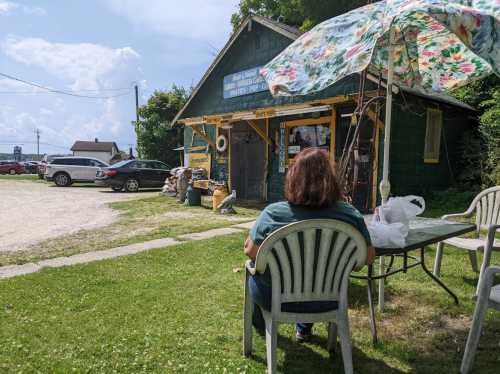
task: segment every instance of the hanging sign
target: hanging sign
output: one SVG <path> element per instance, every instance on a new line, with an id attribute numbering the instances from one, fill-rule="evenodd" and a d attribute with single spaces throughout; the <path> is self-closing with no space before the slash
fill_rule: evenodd
<path id="1" fill-rule="evenodd" d="M 280 122 L 280 129 L 279 150 L 279 173 L 285 173 L 286 165 L 286 148 L 285 143 L 286 129 L 286 125 L 283 121 L 281 124 Z"/>
<path id="2" fill-rule="evenodd" d="M 208 178 L 210 178 L 211 162 L 211 154 L 203 153 L 190 153 L 189 156 L 189 167 L 192 168 L 201 168 L 206 170 Z"/>
<path id="3" fill-rule="evenodd" d="M 225 76 L 223 80 L 223 98 L 226 99 L 251 94 L 268 90 L 268 86 L 264 78 L 259 73 L 262 67 L 260 66 L 250 69 Z"/>

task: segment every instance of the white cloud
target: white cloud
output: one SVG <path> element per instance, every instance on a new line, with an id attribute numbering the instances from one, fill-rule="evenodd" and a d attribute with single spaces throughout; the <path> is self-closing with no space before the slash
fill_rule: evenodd
<path id="1" fill-rule="evenodd" d="M 95 90 L 106 86 L 106 78 L 110 75 L 123 68 L 130 62 L 139 58 L 139 54 L 130 47 L 118 48 L 111 48 L 97 44 L 85 43 L 72 44 L 60 43 L 53 43 L 40 38 L 22 38 L 14 36 L 9 36 L 2 42 L 1 48 L 5 54 L 14 60 L 29 66 L 37 66 L 57 77 L 69 82 L 73 90 L 81 90 L 88 89 Z"/>
<path id="2" fill-rule="evenodd" d="M 6 1 L 0 1 L 0 15 L 9 13 L 18 8 L 18 4 Z"/>
<path id="3" fill-rule="evenodd" d="M 23 5 L 21 5 L 17 3 L 6 1 L 0 1 L 0 15 L 10 13 L 16 10 L 20 10 L 24 13 L 28 15 L 44 16 L 48 13 L 43 8 L 39 7 L 35 7 Z"/>
<path id="4" fill-rule="evenodd" d="M 172 35 L 197 39 L 204 41 L 224 39 L 231 30 L 230 17 L 236 10 L 237 0 L 184 0 L 180 1 L 174 0 L 150 0 L 146 2 L 134 0 L 107 0 L 110 9 L 138 26 L 154 31 Z"/>
<path id="5" fill-rule="evenodd" d="M 37 7 L 23 6 L 23 10 L 26 14 L 31 15 L 42 16 L 46 16 L 47 14 L 46 10 L 40 7 Z"/>

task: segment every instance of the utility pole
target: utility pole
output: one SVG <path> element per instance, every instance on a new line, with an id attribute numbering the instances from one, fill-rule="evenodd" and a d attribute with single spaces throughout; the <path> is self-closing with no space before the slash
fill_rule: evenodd
<path id="1" fill-rule="evenodd" d="M 135 95 L 136 113 L 136 122 L 139 123 L 139 95 L 138 86 L 136 83 L 135 88 Z"/>
<path id="2" fill-rule="evenodd" d="M 35 131 L 35 132 L 37 139 L 37 161 L 40 161 L 40 147 L 39 149 L 40 141 L 40 130 L 37 128 Z"/>

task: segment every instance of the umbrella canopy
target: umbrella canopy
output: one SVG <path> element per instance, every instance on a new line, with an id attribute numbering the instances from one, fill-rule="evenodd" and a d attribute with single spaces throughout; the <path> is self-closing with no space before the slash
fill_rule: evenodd
<path id="1" fill-rule="evenodd" d="M 369 69 L 378 70 L 387 80 L 383 175 L 381 186 L 382 202 L 386 200 L 390 192 L 389 175 L 389 157 L 392 101 L 392 84 L 402 85 L 427 93 L 444 93 L 493 73 L 500 75 L 500 0 L 384 0 L 357 9 L 322 23 L 300 37 L 261 70 L 273 95 L 302 95 L 320 91 L 349 75 Z"/>
<path id="2" fill-rule="evenodd" d="M 371 64 L 371 68 L 380 70 L 386 78 L 388 69 L 390 29 L 394 30 L 394 83 L 428 92 L 446 92 L 461 86 L 473 79 L 479 79 L 494 72 L 500 76 L 500 0 L 385 0 L 362 7 L 324 22 L 303 35 L 268 64 L 261 71 L 274 95 L 302 95 L 322 90 L 348 75 L 363 71 Z"/>

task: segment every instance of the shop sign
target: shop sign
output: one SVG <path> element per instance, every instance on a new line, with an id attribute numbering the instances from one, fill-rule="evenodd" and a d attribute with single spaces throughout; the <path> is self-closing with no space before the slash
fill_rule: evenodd
<path id="1" fill-rule="evenodd" d="M 268 90 L 268 86 L 266 82 L 259 72 L 260 72 L 261 66 L 225 76 L 223 80 L 223 95 L 224 99 L 227 99 L 240 96 L 251 94 Z"/>
<path id="2" fill-rule="evenodd" d="M 208 178 L 210 178 L 211 162 L 211 154 L 201 153 L 190 153 L 189 156 L 189 167 L 192 168 L 201 168 L 206 170 L 207 172 Z"/>
<path id="3" fill-rule="evenodd" d="M 286 165 L 286 144 L 285 140 L 286 132 L 286 126 L 285 122 L 281 122 L 283 123 L 280 123 L 280 129 L 279 150 L 279 173 L 285 173 Z"/>

